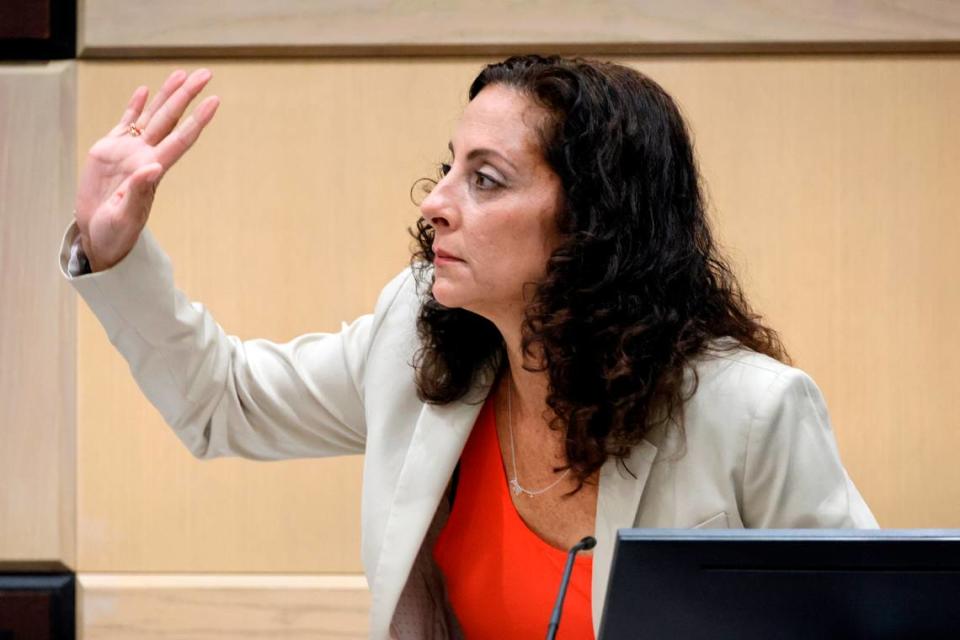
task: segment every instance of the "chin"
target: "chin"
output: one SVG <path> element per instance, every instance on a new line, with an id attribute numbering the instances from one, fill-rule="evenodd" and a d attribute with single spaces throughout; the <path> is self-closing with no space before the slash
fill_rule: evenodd
<path id="1" fill-rule="evenodd" d="M 462 281 L 435 275 L 435 279 L 432 288 L 432 293 L 437 302 L 448 308 L 461 308 L 476 313 L 476 308 L 485 297 L 478 295 L 477 286 L 471 282 L 466 284 Z"/>
<path id="2" fill-rule="evenodd" d="M 463 306 L 463 297 L 458 288 L 450 283 L 441 279 L 435 281 L 432 288 L 432 293 L 437 302 L 448 308 L 459 308 Z"/>

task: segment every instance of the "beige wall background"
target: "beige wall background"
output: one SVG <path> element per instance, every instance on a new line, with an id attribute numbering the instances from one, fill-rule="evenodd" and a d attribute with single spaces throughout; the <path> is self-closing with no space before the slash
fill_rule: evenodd
<path id="1" fill-rule="evenodd" d="M 958 441 L 950 400 L 958 372 L 955 359 L 940 356 L 960 347 L 953 325 L 960 297 L 957 286 L 960 192 L 953 179 L 960 141 L 951 105 L 960 102 L 960 60 L 887 58 L 745 58 L 741 59 L 623 60 L 659 80 L 682 104 L 694 131 L 718 229 L 757 307 L 781 330 L 798 364 L 812 373 L 826 392 L 846 463 L 885 527 L 960 526 L 960 476 L 949 460 Z M 150 224 L 176 264 L 178 283 L 193 298 L 205 302 L 229 333 L 285 341 L 304 331 L 329 330 L 371 308 L 380 286 L 405 265 L 409 243 L 404 231 L 419 215 L 408 199 L 409 186 L 441 159 L 468 84 L 484 60 L 372 61 L 240 63 L 207 61 L 224 105 L 202 140 L 162 184 Z M 143 400 L 91 314 L 80 309 L 79 356 L 79 381 L 79 558 L 87 569 L 357 571 L 359 460 L 270 464 L 228 461 L 197 464 Z M 156 86 L 176 63 L 81 63 L 78 137 L 82 148 L 110 128 L 131 89 L 143 82 Z"/>
<path id="2" fill-rule="evenodd" d="M 441 13 L 420 2 L 380 3 L 372 14 L 355 10 L 352 3 L 328 3 L 319 15 L 291 0 L 270 4 L 169 3 L 150 9 L 143 1 L 86 0 L 80 12 L 79 62 L 0 66 L 0 198 L 3 379 L 0 455 L 0 562 L 58 560 L 79 572 L 81 632 L 87 639 L 159 634 L 169 638 L 216 637 L 226 630 L 244 630 L 252 637 L 363 637 L 368 599 L 359 572 L 360 458 L 262 463 L 239 460 L 194 461 L 144 398 L 91 314 L 58 279 L 53 259 L 72 201 L 73 176 L 88 147 L 116 122 L 136 85 L 155 89 L 175 67 L 209 66 L 222 108 L 195 148 L 167 175 L 159 190 L 150 226 L 172 258 L 179 285 L 236 336 L 284 341 L 305 332 L 338 330 L 340 323 L 370 310 L 381 286 L 408 262 L 408 228 L 419 214 L 408 198 L 412 182 L 436 171 L 475 73 L 506 50 L 566 50 L 613 58 L 649 74 L 675 96 L 691 123 L 717 230 L 755 306 L 781 331 L 797 365 L 811 372 L 826 395 L 845 464 L 885 528 L 960 527 L 960 470 L 951 460 L 960 440 L 952 397 L 960 372 L 955 316 L 960 312 L 960 186 L 955 179 L 960 153 L 954 105 L 960 104 L 960 17 L 949 3 L 827 2 L 632 3 L 613 0 L 582 16 L 574 5 L 487 3 L 500 20 L 481 20 L 468 3 L 449 3 Z"/>
<path id="3" fill-rule="evenodd" d="M 953 57 L 876 57 L 762 57 L 622 59 L 660 81 L 680 101 L 694 132 L 717 228 L 756 306 L 781 330 L 798 366 L 810 371 L 825 392 L 846 466 L 884 527 L 960 527 L 960 473 L 952 458 L 960 440 L 952 404 L 960 336 L 953 329 L 959 308 L 960 187 L 954 179 L 960 141 L 952 106 L 960 103 L 960 59 Z M 370 309 L 380 286 L 405 264 L 409 243 L 403 232 L 418 216 L 408 199 L 409 185 L 441 159 L 469 83 L 485 59 L 203 62 L 215 71 L 209 91 L 222 97 L 221 111 L 196 147 L 161 185 L 151 225 L 176 265 L 178 282 L 192 297 L 206 303 L 225 328 L 236 335 L 286 340 L 304 331 L 335 330 L 341 321 Z M 92 316 L 83 306 L 79 311 L 78 550 L 81 571 L 359 572 L 358 459 L 265 463 L 193 460 L 138 392 Z M 111 126 L 130 91 L 141 82 L 155 86 L 176 65 L 194 68 L 201 60 L 169 62 L 85 62 L 80 65 L 79 140 L 82 149 Z"/>

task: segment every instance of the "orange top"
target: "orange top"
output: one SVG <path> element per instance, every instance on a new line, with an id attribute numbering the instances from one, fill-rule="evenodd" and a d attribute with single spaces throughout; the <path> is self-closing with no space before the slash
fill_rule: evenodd
<path id="1" fill-rule="evenodd" d="M 453 510 L 434 547 L 434 556 L 445 578 L 450 602 L 467 639 L 496 638 L 506 640 L 545 637 L 568 553 L 550 546 L 527 527 L 512 504 L 502 460 L 492 402 L 489 397 L 478 417 L 460 460 L 460 472 Z M 591 609 L 592 557 L 581 553 L 576 558 L 557 634 L 558 639 L 593 639 Z"/>

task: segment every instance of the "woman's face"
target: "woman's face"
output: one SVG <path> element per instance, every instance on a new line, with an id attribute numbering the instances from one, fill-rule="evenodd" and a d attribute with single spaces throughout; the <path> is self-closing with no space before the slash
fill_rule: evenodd
<path id="1" fill-rule="evenodd" d="M 555 220 L 563 198 L 560 180 L 544 160 L 535 128 L 547 114 L 543 109 L 514 89 L 500 85 L 488 85 L 467 106 L 450 143 L 452 158 L 443 177 L 421 204 L 422 216 L 435 228 L 433 296 L 444 306 L 463 308 L 493 320 L 524 308 L 524 284 L 542 281 L 548 257 L 560 242 Z"/>

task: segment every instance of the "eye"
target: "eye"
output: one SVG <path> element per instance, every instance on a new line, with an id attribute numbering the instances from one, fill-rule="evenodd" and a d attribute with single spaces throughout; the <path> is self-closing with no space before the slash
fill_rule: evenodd
<path id="1" fill-rule="evenodd" d="M 449 163 L 441 163 L 438 168 L 439 178 L 443 178 L 450 172 L 452 167 Z"/>
<path id="2" fill-rule="evenodd" d="M 501 186 L 499 182 L 483 172 L 477 171 L 475 174 L 474 186 L 482 190 L 489 190 Z"/>

